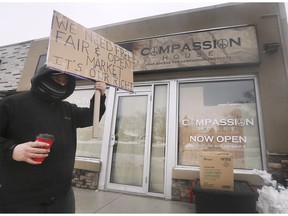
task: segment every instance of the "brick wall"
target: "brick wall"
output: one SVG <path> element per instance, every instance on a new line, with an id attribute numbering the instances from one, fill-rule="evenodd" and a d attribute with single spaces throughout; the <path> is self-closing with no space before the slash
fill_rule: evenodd
<path id="1" fill-rule="evenodd" d="M 284 186 L 287 187 L 288 175 L 288 154 L 268 154 L 267 157 L 267 164 L 268 162 L 267 172 L 271 174 L 273 179 L 280 183 Z"/>
<path id="2" fill-rule="evenodd" d="M 192 180 L 191 180 L 173 179 L 172 180 L 172 200 L 176 201 L 189 202 L 191 201 L 190 193 L 192 186 Z"/>
<path id="3" fill-rule="evenodd" d="M 98 172 L 81 169 L 74 169 L 73 173 L 72 186 L 77 188 L 81 188 L 95 190 L 98 188 L 99 177 L 99 173 Z"/>
<path id="4" fill-rule="evenodd" d="M 30 47 L 31 42 L 27 42 L 23 43 L 0 47 L 0 61 L 1 59 L 0 68 L 0 92 L 16 91 L 17 89 L 25 62 L 26 58 L 27 58 Z"/>

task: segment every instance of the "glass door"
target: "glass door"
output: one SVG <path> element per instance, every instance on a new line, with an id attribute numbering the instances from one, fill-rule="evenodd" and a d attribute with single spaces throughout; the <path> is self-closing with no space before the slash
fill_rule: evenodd
<path id="1" fill-rule="evenodd" d="M 148 151 L 147 148 L 149 145 L 149 136 L 150 102 L 151 92 L 142 92 L 133 94 L 125 93 L 118 93 L 116 97 L 116 108 L 113 120 L 112 135 L 110 146 L 110 159 L 111 163 L 110 168 L 110 173 L 108 187 L 112 189 L 123 190 L 134 192 L 145 192 L 146 188 L 147 178 Z"/>

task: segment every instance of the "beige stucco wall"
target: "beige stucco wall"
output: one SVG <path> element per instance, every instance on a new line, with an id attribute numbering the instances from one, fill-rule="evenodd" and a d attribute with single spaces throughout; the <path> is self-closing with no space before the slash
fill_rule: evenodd
<path id="1" fill-rule="evenodd" d="M 18 86 L 17 91 L 28 91 L 30 88 L 30 81 L 34 74 L 35 74 L 38 61 L 40 56 L 47 53 L 48 45 L 48 39 L 40 39 L 42 40 L 37 40 L 32 42 L 30 48 L 23 71 L 22 70 L 22 75 Z"/>
<path id="2" fill-rule="evenodd" d="M 172 171 L 172 179 L 192 180 L 193 180 L 201 178 L 200 177 L 200 171 L 198 170 L 190 170 L 178 168 L 174 168 Z M 251 183 L 249 184 L 256 185 L 262 185 L 264 184 L 264 180 L 259 176 L 252 173 L 238 173 L 234 172 L 234 180 L 239 181 L 247 181 Z"/>
<path id="3" fill-rule="evenodd" d="M 75 162 L 74 168 L 77 169 L 82 169 L 90 171 L 100 172 L 101 170 L 101 161 L 97 160 L 86 160 L 76 159 Z"/>

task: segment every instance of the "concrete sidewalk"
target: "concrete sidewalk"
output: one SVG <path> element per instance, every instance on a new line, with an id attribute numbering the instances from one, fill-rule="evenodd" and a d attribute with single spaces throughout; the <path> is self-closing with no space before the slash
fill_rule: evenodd
<path id="1" fill-rule="evenodd" d="M 144 196 L 140 196 L 120 193 L 104 191 L 97 191 L 85 189 L 73 188 L 74 190 L 76 202 L 76 213 L 195 213 L 195 205 L 191 203 L 187 203 L 183 202 L 167 200 L 159 198 Z"/>

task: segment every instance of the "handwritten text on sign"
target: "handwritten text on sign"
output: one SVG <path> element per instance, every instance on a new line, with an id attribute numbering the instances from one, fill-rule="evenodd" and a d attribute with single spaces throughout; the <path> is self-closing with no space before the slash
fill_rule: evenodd
<path id="1" fill-rule="evenodd" d="M 133 92 L 133 60 L 132 53 L 126 50 L 101 36 L 90 30 L 71 20 L 58 12 L 54 11 L 49 45 L 47 64 L 48 67 L 58 70 L 71 73 L 79 76 L 94 80 L 103 81 L 109 85 L 110 85 Z"/>

